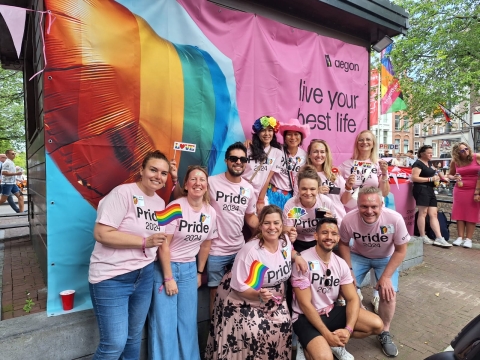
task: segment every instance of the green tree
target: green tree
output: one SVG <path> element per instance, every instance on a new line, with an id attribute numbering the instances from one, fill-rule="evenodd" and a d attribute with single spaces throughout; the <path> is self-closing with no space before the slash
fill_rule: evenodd
<path id="1" fill-rule="evenodd" d="M 430 116 L 440 114 L 438 104 L 452 106 L 469 100 L 471 92 L 478 93 L 480 85 L 480 0 L 393 0 L 396 4 L 406 9 L 410 15 L 410 28 L 406 37 L 396 37 L 394 48 L 391 55 L 392 63 L 401 86 L 408 107 L 407 114 L 414 122 L 419 122 Z"/>
<path id="2" fill-rule="evenodd" d="M 22 72 L 6 70 L 0 68 L 0 152 L 8 148 L 14 148 L 18 151 L 25 150 L 25 133 L 24 110 L 23 83 L 23 77 Z"/>

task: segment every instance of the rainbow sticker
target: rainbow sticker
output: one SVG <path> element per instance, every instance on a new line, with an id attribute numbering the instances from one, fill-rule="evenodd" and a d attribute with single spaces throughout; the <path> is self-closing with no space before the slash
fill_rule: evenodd
<path id="1" fill-rule="evenodd" d="M 268 271 L 268 267 L 267 267 L 263 264 L 257 260 L 255 260 L 251 265 L 249 275 L 247 279 L 245 280 L 245 284 L 258 291 L 262 286 L 263 285 L 264 277 L 265 273 Z"/>
<path id="2" fill-rule="evenodd" d="M 164 226 L 177 219 L 182 218 L 182 214 L 181 207 L 179 204 L 174 204 L 170 206 L 169 206 L 162 211 L 155 211 L 156 216 L 158 223 L 159 226 Z"/>
<path id="3" fill-rule="evenodd" d="M 287 259 L 287 255 L 288 255 L 287 251 L 284 249 L 282 249 L 281 252 L 284 259 Z"/>
<path id="4" fill-rule="evenodd" d="M 292 207 L 294 208 L 290 209 L 287 215 L 287 218 L 290 219 L 299 219 L 304 215 L 306 214 L 306 210 L 300 207 Z"/>
<path id="5" fill-rule="evenodd" d="M 387 234 L 388 230 L 387 226 L 380 226 L 381 235 L 382 234 Z"/>
<path id="6" fill-rule="evenodd" d="M 310 270 L 314 270 L 315 266 L 311 261 L 308 262 L 309 268 Z"/>

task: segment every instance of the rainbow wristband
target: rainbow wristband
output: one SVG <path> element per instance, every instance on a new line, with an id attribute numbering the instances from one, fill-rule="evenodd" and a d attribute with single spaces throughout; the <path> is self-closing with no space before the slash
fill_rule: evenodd
<path id="1" fill-rule="evenodd" d="M 345 328 L 348 332 L 349 330 L 350 335 L 352 335 L 353 331 L 353 330 L 350 326 L 346 325 Z"/>

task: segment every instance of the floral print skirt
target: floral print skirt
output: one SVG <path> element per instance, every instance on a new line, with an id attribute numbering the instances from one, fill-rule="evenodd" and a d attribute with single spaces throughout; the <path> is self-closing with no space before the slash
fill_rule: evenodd
<path id="1" fill-rule="evenodd" d="M 245 299 L 230 287 L 231 272 L 227 272 L 219 285 L 215 299 L 213 315 L 211 320 L 205 358 L 211 360 L 278 360 L 291 360 L 292 335 L 291 318 L 286 303 L 283 283 L 267 289 L 282 300 L 278 304 L 272 300 L 265 303 Z"/>

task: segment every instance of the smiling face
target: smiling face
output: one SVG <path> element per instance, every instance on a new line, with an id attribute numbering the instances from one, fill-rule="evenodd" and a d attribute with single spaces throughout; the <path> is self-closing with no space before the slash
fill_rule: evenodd
<path id="1" fill-rule="evenodd" d="M 260 230 L 262 234 L 263 239 L 267 242 L 276 241 L 280 236 L 282 232 L 283 226 L 282 218 L 279 213 L 266 214 L 260 226 Z"/>
<path id="2" fill-rule="evenodd" d="M 284 137 L 284 141 L 288 148 L 296 148 L 300 145 L 302 140 L 302 136 L 300 132 L 293 131 L 287 130 L 289 131 L 285 131 Z"/>
<path id="3" fill-rule="evenodd" d="M 374 146 L 374 140 L 372 134 L 369 132 L 363 132 L 358 136 L 356 145 L 359 152 L 371 152 Z"/>
<path id="4" fill-rule="evenodd" d="M 258 136 L 260 140 L 263 144 L 264 146 L 268 146 L 272 140 L 273 139 L 274 131 L 272 127 L 268 126 L 268 127 L 258 132 Z"/>
<path id="5" fill-rule="evenodd" d="M 207 192 L 208 188 L 208 178 L 204 171 L 198 169 L 194 169 L 188 173 L 185 181 L 184 188 L 186 190 L 188 198 L 195 199 L 203 198 Z"/>
<path id="6" fill-rule="evenodd" d="M 317 142 L 316 143 L 312 143 L 308 156 L 312 165 L 316 167 L 317 169 L 323 167 L 324 164 L 326 159 L 327 153 L 327 151 L 325 145 L 321 143 Z"/>
<path id="7" fill-rule="evenodd" d="M 140 172 L 141 178 L 139 185 L 140 187 L 147 195 L 152 196 L 154 192 L 164 187 L 166 182 L 169 171 L 169 166 L 168 162 L 162 159 L 150 158 L 147 162 L 144 168 L 142 168 Z"/>
<path id="8" fill-rule="evenodd" d="M 336 224 L 329 223 L 325 223 L 320 226 L 320 228 L 313 234 L 317 242 L 317 246 L 321 249 L 327 252 L 331 252 L 340 239 L 338 227 Z"/>
<path id="9" fill-rule="evenodd" d="M 376 222 L 380 216 L 383 202 L 378 193 L 376 194 L 359 194 L 357 203 L 358 205 L 359 213 L 365 223 L 372 224 Z"/>
<path id="10" fill-rule="evenodd" d="M 234 149 L 232 150 L 231 150 L 227 159 L 225 160 L 227 165 L 227 170 L 229 174 L 233 177 L 240 177 L 243 173 L 245 171 L 246 163 L 242 162 L 240 158 L 245 158 L 246 160 L 246 154 L 243 150 L 239 149 Z M 233 160 L 229 158 L 233 156 L 233 157 L 239 158 L 235 161 L 231 161 Z"/>
<path id="11" fill-rule="evenodd" d="M 318 194 L 319 182 L 313 179 L 305 178 L 300 181 L 298 185 L 299 189 L 299 195 L 300 201 L 303 206 L 310 207 L 314 205 L 316 201 L 316 197 Z"/>

